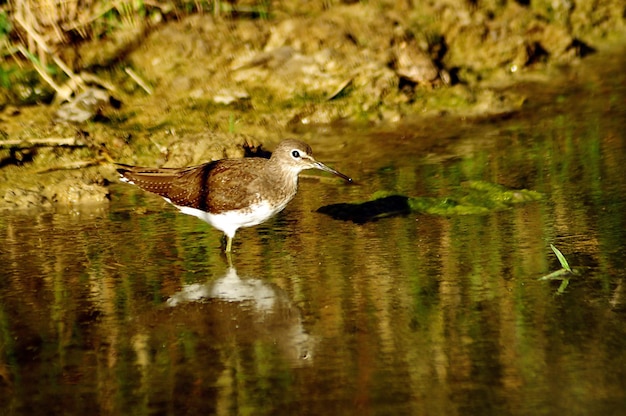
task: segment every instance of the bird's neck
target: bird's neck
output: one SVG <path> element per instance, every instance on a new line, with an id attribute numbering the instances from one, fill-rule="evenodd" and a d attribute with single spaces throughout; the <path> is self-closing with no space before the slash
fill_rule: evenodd
<path id="1" fill-rule="evenodd" d="M 298 182 L 298 173 L 300 172 L 280 164 L 270 159 L 269 163 L 266 164 L 265 169 L 265 180 L 271 185 L 275 192 L 291 197 L 297 192 Z"/>

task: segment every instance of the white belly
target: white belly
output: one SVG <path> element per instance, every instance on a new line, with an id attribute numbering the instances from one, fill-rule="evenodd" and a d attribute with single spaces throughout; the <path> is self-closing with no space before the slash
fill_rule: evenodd
<path id="1" fill-rule="evenodd" d="M 272 209 L 267 202 L 262 202 L 249 208 L 217 214 L 213 214 L 197 209 L 189 207 L 174 205 L 183 213 L 194 216 L 208 223 L 214 227 L 222 231 L 229 237 L 234 237 L 237 228 L 255 226 L 265 221 L 278 212 L 282 210 L 284 206 Z"/>

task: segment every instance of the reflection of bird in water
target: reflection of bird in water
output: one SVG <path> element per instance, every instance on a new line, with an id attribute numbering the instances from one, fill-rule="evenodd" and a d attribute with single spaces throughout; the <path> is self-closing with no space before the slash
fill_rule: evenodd
<path id="1" fill-rule="evenodd" d="M 215 326 L 226 327 L 229 333 L 235 333 L 239 341 L 269 340 L 275 343 L 295 365 L 311 360 L 315 341 L 304 329 L 300 310 L 293 304 L 284 290 L 277 286 L 255 278 L 240 278 L 235 268 L 231 266 L 222 277 L 204 284 L 198 283 L 183 286 L 181 290 L 171 296 L 166 302 L 169 307 L 179 308 L 191 303 L 209 306 L 213 304 L 221 305 L 219 314 L 220 322 L 216 322 Z M 223 302 L 232 307 L 225 308 Z"/>
<path id="2" fill-rule="evenodd" d="M 248 279 L 242 280 L 238 275 L 235 269 L 231 266 L 224 276 L 217 280 L 207 284 L 203 284 L 197 283 L 183 286 L 183 288 L 167 300 L 168 306 L 175 306 L 179 303 L 184 302 L 198 301 L 210 299 L 220 299 L 232 302 L 250 302 L 255 310 L 259 312 L 270 311 L 274 305 L 276 298 L 275 289 L 259 279 Z"/>

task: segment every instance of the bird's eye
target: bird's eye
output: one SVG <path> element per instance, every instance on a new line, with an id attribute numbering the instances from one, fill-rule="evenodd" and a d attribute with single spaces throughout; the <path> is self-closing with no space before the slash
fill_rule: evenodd
<path id="1" fill-rule="evenodd" d="M 293 150 L 291 153 L 292 157 L 297 159 L 300 158 L 300 152 L 297 150 Z"/>

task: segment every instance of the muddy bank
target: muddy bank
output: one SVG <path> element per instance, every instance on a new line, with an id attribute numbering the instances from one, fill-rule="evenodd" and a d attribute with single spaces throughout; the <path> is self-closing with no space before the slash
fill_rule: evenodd
<path id="1" fill-rule="evenodd" d="M 101 100 L 88 107 L 86 118 L 75 118 L 55 104 L 26 107 L 13 105 L 11 99 L 22 94 L 49 94 L 44 84 L 13 84 L 14 90 L 2 96 L 0 165 L 0 209 L 60 205 L 75 207 L 107 201 L 107 182 L 116 180 L 110 160 L 134 164 L 176 166 L 192 165 L 215 158 L 244 156 L 244 147 L 272 146 L 281 138 L 310 125 L 346 123 L 363 126 L 372 124 L 398 126 L 418 118 L 444 120 L 498 117 L 522 110 L 531 97 L 528 90 L 514 87 L 530 80 L 548 85 L 570 82 L 560 77 L 564 69 L 575 67 L 597 52 L 605 53 L 624 41 L 624 7 L 619 1 L 604 1 L 602 7 L 587 6 L 587 2 L 469 2 L 452 0 L 422 4 L 374 2 L 336 5 L 328 8 L 276 6 L 265 20 L 197 14 L 155 25 L 145 21 L 138 29 L 125 34 L 124 48 L 106 48 L 107 39 L 59 52 L 77 67 L 108 81 L 111 100 Z M 31 139 L 76 139 L 73 145 L 32 146 Z M 593 72 L 581 70 L 582 77 Z"/>

